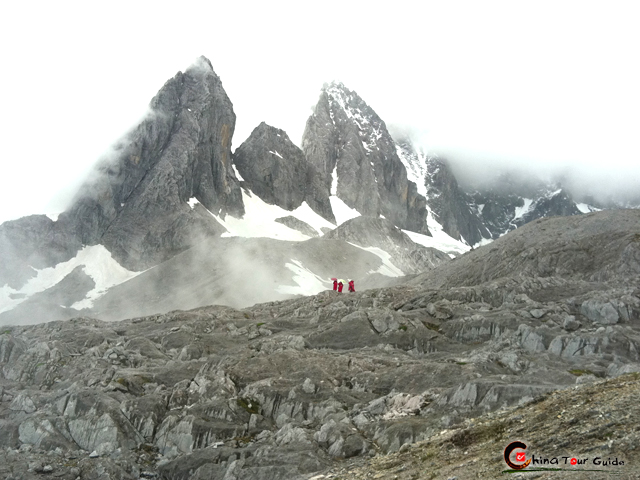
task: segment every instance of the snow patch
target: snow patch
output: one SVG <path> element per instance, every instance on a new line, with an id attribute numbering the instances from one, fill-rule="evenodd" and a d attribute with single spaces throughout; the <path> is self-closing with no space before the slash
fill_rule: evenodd
<path id="1" fill-rule="evenodd" d="M 61 212 L 57 212 L 59 213 L 47 213 L 46 216 L 51 219 L 51 220 L 55 222 L 57 221 L 59 216 Z"/>
<path id="2" fill-rule="evenodd" d="M 356 210 L 346 205 L 338 196 L 332 195 L 330 199 L 331 206 L 338 225 L 340 225 L 345 222 L 353 218 L 361 216 L 361 214 Z"/>
<path id="3" fill-rule="evenodd" d="M 445 233 L 440 223 L 438 223 L 430 209 L 427 209 L 428 213 L 427 218 L 427 224 L 432 237 L 407 230 L 401 230 L 405 233 L 416 243 L 427 247 L 431 247 L 451 255 L 457 256 L 469 251 L 471 247 L 465 243 L 455 239 Z"/>
<path id="4" fill-rule="evenodd" d="M 493 239 L 482 238 L 479 242 L 473 245 L 473 247 L 474 249 L 491 243 L 493 242 Z"/>
<path id="5" fill-rule="evenodd" d="M 235 174 L 236 178 L 240 181 L 244 181 L 243 177 L 240 174 L 235 165 L 236 164 L 232 164 L 232 168 Z"/>
<path id="6" fill-rule="evenodd" d="M 527 213 L 529 212 L 533 203 L 533 199 L 524 198 L 524 205 L 521 207 L 517 207 L 515 210 L 515 214 L 512 220 L 512 221 L 521 218 Z"/>
<path id="7" fill-rule="evenodd" d="M 270 151 L 268 152 L 277 156 L 282 159 L 283 158 L 282 155 L 281 155 L 276 151 Z"/>
<path id="8" fill-rule="evenodd" d="M 601 211 L 601 209 L 597 208 L 585 203 L 577 203 L 576 206 L 580 212 L 585 213 L 589 213 L 599 211 Z"/>
<path id="9" fill-rule="evenodd" d="M 250 238 L 263 237 L 289 241 L 303 241 L 311 238 L 274 220 L 279 217 L 292 216 L 308 224 L 318 231 L 319 235 L 323 234 L 321 228 L 326 227 L 334 230 L 335 226 L 316 213 L 304 201 L 296 210 L 288 211 L 278 206 L 265 203 L 258 196 L 243 189 L 242 194 L 245 211 L 243 218 L 238 218 L 228 215 L 223 219 L 218 215 L 208 212 L 228 231 L 221 236 L 226 237 L 240 236 Z"/>
<path id="10" fill-rule="evenodd" d="M 336 164 L 333 170 L 332 175 L 332 182 L 330 194 L 335 196 L 336 194 L 337 196 L 337 185 L 338 181 L 337 168 L 337 161 Z"/>
<path id="11" fill-rule="evenodd" d="M 87 295 L 85 299 L 75 303 L 70 307 L 75 309 L 92 308 L 94 300 L 104 295 L 109 288 L 124 282 L 142 273 L 130 271 L 121 266 L 112 256 L 110 252 L 102 245 L 86 246 L 77 253 L 75 257 L 65 262 L 60 263 L 53 267 L 38 270 L 33 269 L 38 273 L 17 291 L 5 285 L 0 290 L 0 313 L 12 309 L 34 294 L 47 290 L 60 282 L 76 268 L 82 266 L 85 273 L 94 280 L 95 286 Z M 10 298 L 10 294 L 23 294 L 23 298 Z"/>
<path id="12" fill-rule="evenodd" d="M 196 197 L 191 197 L 187 202 L 191 209 L 193 210 L 195 206 L 196 205 L 200 203 Z"/>
<path id="13" fill-rule="evenodd" d="M 279 293 L 285 294 L 308 295 L 314 295 L 328 289 L 332 284 L 328 281 L 324 280 L 302 265 L 301 262 L 292 259 L 290 263 L 286 263 L 285 266 L 294 273 L 293 280 L 297 285 L 293 286 L 281 285 L 275 290 Z"/>

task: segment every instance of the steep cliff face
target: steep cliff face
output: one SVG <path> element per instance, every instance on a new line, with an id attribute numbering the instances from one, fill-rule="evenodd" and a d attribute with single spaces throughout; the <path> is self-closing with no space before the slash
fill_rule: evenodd
<path id="1" fill-rule="evenodd" d="M 223 229 L 200 205 L 193 209 L 186 203 L 194 196 L 209 212 L 241 216 L 244 212 L 239 185 L 231 167 L 231 141 L 235 125 L 233 107 L 209 61 L 202 56 L 193 66 L 168 81 L 151 102 L 149 114 L 142 123 L 117 144 L 112 155 L 104 159 L 93 176 L 82 188 L 70 209 L 59 217 L 60 222 L 69 226 L 83 244 L 104 244 L 122 264 L 135 269 L 145 268 L 172 256 L 188 247 L 199 234 L 217 234 Z"/>
<path id="2" fill-rule="evenodd" d="M 248 139 L 234 152 L 233 162 L 243 180 L 252 191 L 267 203 L 277 205 L 287 210 L 294 210 L 306 201 L 312 210 L 331 222 L 336 223 L 329 199 L 329 188 L 316 168 L 307 162 L 301 149 L 292 143 L 285 131 L 270 126 L 263 122 L 255 128 Z"/>
<path id="3" fill-rule="evenodd" d="M 443 227 L 443 230 L 453 238 L 466 241 L 470 245 L 475 245 L 484 238 L 491 238 L 491 234 L 483 224 L 470 196 L 459 187 L 457 181 L 446 160 L 433 157 L 428 159 L 426 166 L 427 200 L 429 207 Z"/>
<path id="4" fill-rule="evenodd" d="M 395 144 L 382 120 L 357 94 L 337 82 L 324 87 L 312 116 L 308 119 L 302 141 L 302 147 L 308 161 L 320 171 L 327 187 L 331 189 L 331 193 L 365 216 L 376 217 L 382 215 L 402 228 L 427 234 L 425 200 L 418 192 L 416 185 L 408 180 L 406 169 L 398 157 Z"/>

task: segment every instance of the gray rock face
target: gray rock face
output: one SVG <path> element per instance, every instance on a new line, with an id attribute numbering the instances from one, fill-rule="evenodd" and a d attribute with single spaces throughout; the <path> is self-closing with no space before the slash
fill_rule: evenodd
<path id="1" fill-rule="evenodd" d="M 332 83 L 324 88 L 312 115 L 307 121 L 302 141 L 302 147 L 307 159 L 323 176 L 325 186 L 352 208 L 364 215 L 377 218 L 380 214 L 402 228 L 427 234 L 425 198 L 418 194 L 416 184 L 407 180 L 406 170 L 396 153 L 396 146 L 383 121 L 358 95 L 341 84 Z M 334 171 L 337 179 L 334 183 Z"/>
<path id="2" fill-rule="evenodd" d="M 131 269 L 142 269 L 161 262 L 192 245 L 199 235 L 215 235 L 224 230 L 201 206 L 216 214 L 241 216 L 244 212 L 239 185 L 231 166 L 231 140 L 235 125 L 235 114 L 219 78 L 214 72 L 209 61 L 202 56 L 196 64 L 168 81 L 150 103 L 150 111 L 145 120 L 116 145 L 112 154 L 103 160 L 93 175 L 82 188 L 69 210 L 59 216 L 59 221 L 72 231 L 83 244 L 104 244 L 119 262 Z M 202 205 L 192 209 L 186 202 L 194 196 Z"/>
<path id="3" fill-rule="evenodd" d="M 234 152 L 233 161 L 243 179 L 252 191 L 267 203 L 274 204 L 291 211 L 297 208 L 305 201 L 314 211 L 333 223 L 335 222 L 329 199 L 329 188 L 316 168 L 305 160 L 304 153 L 292 143 L 284 131 L 270 126 L 263 122 L 255 128 L 247 140 Z"/>
<path id="4" fill-rule="evenodd" d="M 302 221 L 295 217 L 291 216 L 286 216 L 275 219 L 276 222 L 281 223 L 310 237 L 318 237 L 319 233 L 315 229 L 305 222 Z"/>
<path id="5" fill-rule="evenodd" d="M 580 311 L 583 315 L 590 320 L 599 324 L 610 325 L 618 323 L 620 316 L 617 310 L 611 302 L 602 299 L 592 298 L 582 303 Z"/>
<path id="6" fill-rule="evenodd" d="M 470 245 L 475 245 L 484 238 L 491 238 L 491 234 L 479 218 L 476 211 L 472 210 L 473 201 L 469 195 L 462 191 L 446 160 L 434 157 L 428 159 L 426 166 L 427 170 L 425 180 L 427 184 L 427 203 L 441 224 L 445 232 L 455 239 L 463 240 Z"/>

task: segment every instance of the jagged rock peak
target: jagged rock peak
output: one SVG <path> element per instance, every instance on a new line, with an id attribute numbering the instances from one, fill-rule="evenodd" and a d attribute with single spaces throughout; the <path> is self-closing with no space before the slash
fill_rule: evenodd
<path id="1" fill-rule="evenodd" d="M 328 95 L 333 102 L 333 107 L 338 106 L 350 117 L 355 115 L 362 116 L 363 112 L 367 116 L 371 116 L 375 114 L 359 95 L 345 86 L 342 82 L 337 82 L 336 81 L 323 85 L 322 91 Z"/>
<path id="2" fill-rule="evenodd" d="M 262 123 L 254 129 L 249 137 L 234 153 L 233 162 L 243 180 L 252 191 L 265 202 L 277 205 L 289 211 L 297 209 L 304 201 L 317 213 L 334 224 L 335 222 L 329 199 L 329 190 L 324 183 L 320 174 L 314 166 L 307 162 L 301 149 L 292 143 L 285 131 Z"/>
<path id="3" fill-rule="evenodd" d="M 366 216 L 374 217 L 383 216 L 402 228 L 427 233 L 425 199 L 417 193 L 416 184 L 407 180 L 406 169 L 398 157 L 396 146 L 383 121 L 369 105 L 355 92 L 350 90 L 341 83 L 334 82 L 324 85 L 314 112 L 308 119 L 302 141 L 302 146 L 307 160 L 319 170 L 332 194 L 341 199 L 345 204 Z"/>
<path id="4" fill-rule="evenodd" d="M 194 196 L 209 211 L 216 214 L 241 216 L 244 211 L 239 185 L 231 166 L 231 142 L 236 120 L 232 104 L 207 58 L 201 56 L 192 66 L 167 81 L 150 103 L 150 112 L 144 120 L 116 144 L 114 151 L 99 163 L 91 179 L 81 189 L 70 209 L 60 216 L 60 220 L 69 224 L 82 243 L 90 245 L 100 243 L 109 249 L 119 261 L 132 269 L 146 268 L 170 257 L 190 246 L 197 234 L 217 234 L 222 228 L 204 208 L 191 209 L 186 202 Z"/>

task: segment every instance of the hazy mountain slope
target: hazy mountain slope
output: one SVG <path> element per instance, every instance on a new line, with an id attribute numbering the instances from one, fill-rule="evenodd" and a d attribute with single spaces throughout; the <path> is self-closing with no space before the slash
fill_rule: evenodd
<path id="1" fill-rule="evenodd" d="M 436 156 L 428 155 L 408 138 L 399 136 L 396 140 L 398 156 L 411 174 L 411 179 L 419 184 L 419 192 L 425 196 L 429 213 L 448 235 L 457 240 L 461 240 L 469 245 L 476 245 L 485 238 L 490 238 L 491 234 L 484 225 L 472 200 L 459 186 L 454 174 L 447 161 Z"/>
<path id="2" fill-rule="evenodd" d="M 114 288 L 97 300 L 90 314 L 106 320 L 112 320 L 216 304 L 243 308 L 262 302 L 286 299 L 296 295 L 312 295 L 332 288 L 330 278 L 354 279 L 358 290 L 389 285 L 398 282 L 403 275 L 423 272 L 450 260 L 447 255 L 437 250 L 417 245 L 387 220 L 360 217 L 349 221 L 320 238 L 297 242 L 260 238 L 231 237 L 205 240 L 198 245 Z"/>
<path id="3" fill-rule="evenodd" d="M 123 284 L 114 288 L 96 302 L 93 314 L 100 318 L 111 320 L 215 304 L 242 308 L 261 302 L 286 299 L 298 294 L 308 295 L 332 288 L 330 277 L 355 278 L 357 282 L 365 279 L 370 271 L 377 271 L 382 265 L 382 261 L 375 255 L 340 241 L 324 239 L 314 239 L 303 242 L 291 242 L 262 238 L 245 238 L 233 237 L 207 240 L 187 251 Z"/>
<path id="4" fill-rule="evenodd" d="M 441 288 L 474 285 L 510 276 L 531 276 L 538 277 L 559 276 L 569 278 L 577 278 L 588 281 L 607 281 L 619 278 L 633 278 L 640 275 L 640 210 L 611 210 L 569 217 L 555 217 L 531 222 L 485 246 L 468 253 L 451 263 L 417 277 L 412 282 Z"/>
<path id="5" fill-rule="evenodd" d="M 4 222 L 0 226 L 0 288 L 6 286 L 12 289 L 20 289 L 27 281 L 35 276 L 35 269 L 47 268 L 68 260 L 73 257 L 82 246 L 81 242 L 59 224 L 44 215 L 33 215 L 16 220 Z"/>

